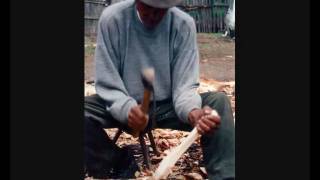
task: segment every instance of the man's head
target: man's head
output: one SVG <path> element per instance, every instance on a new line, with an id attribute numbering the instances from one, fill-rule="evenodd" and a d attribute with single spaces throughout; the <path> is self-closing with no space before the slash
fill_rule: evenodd
<path id="1" fill-rule="evenodd" d="M 182 1 L 180 0 L 136 0 L 137 8 L 138 11 L 141 19 L 142 20 L 144 25 L 148 28 L 151 29 L 157 26 L 164 16 L 169 8 L 174 6 L 180 3 Z"/>

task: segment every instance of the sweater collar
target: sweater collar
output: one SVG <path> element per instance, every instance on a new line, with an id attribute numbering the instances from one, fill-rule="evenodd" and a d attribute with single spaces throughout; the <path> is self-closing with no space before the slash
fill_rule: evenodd
<path id="1" fill-rule="evenodd" d="M 137 30 L 144 34 L 148 36 L 153 36 L 159 33 L 163 27 L 164 26 L 167 24 L 167 20 L 169 15 L 169 9 L 166 13 L 162 19 L 156 27 L 152 29 L 149 29 L 145 27 L 140 17 L 139 18 L 139 13 L 136 6 L 136 3 L 134 3 L 133 10 L 133 24 Z"/>

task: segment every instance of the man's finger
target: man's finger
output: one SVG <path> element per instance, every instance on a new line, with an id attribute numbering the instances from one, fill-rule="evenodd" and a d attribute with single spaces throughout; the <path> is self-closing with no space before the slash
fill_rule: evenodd
<path id="1" fill-rule="evenodd" d="M 221 123 L 220 116 L 211 115 L 207 115 L 206 118 L 206 119 L 210 119 L 208 120 L 215 122 L 213 123 L 220 124 Z"/>
<path id="2" fill-rule="evenodd" d="M 210 115 L 220 117 L 220 116 L 216 110 L 214 109 L 212 110 Z"/>
<path id="3" fill-rule="evenodd" d="M 130 112 L 129 111 L 128 118 L 128 122 L 130 122 L 130 121 L 133 117 L 132 113 Z"/>
<path id="4" fill-rule="evenodd" d="M 210 114 L 205 117 L 210 120 L 215 122 L 216 124 L 220 124 L 220 119 L 221 119 L 217 111 L 216 110 L 212 110 Z"/>
<path id="5" fill-rule="evenodd" d="M 135 107 L 133 107 L 132 112 L 135 116 L 141 116 L 141 111 L 140 113 L 141 109 L 137 106 Z"/>
<path id="6" fill-rule="evenodd" d="M 211 114 L 212 110 L 212 108 L 210 108 L 210 107 L 206 105 L 206 106 L 203 107 L 204 114 L 207 115 Z"/>
<path id="7" fill-rule="evenodd" d="M 135 120 L 135 116 L 131 113 L 129 113 L 128 120 L 128 124 L 129 122 L 132 126 L 133 125 Z"/>
<path id="8" fill-rule="evenodd" d="M 199 121 L 199 123 L 198 123 L 201 129 L 205 132 L 211 131 L 210 130 L 211 128 L 206 125 L 203 121 Z"/>
<path id="9" fill-rule="evenodd" d="M 209 119 L 205 118 L 201 121 L 204 122 L 208 127 L 212 128 L 216 128 L 217 126 L 217 124 L 213 121 Z"/>
<path id="10" fill-rule="evenodd" d="M 201 135 L 205 134 L 203 130 L 202 130 L 199 125 L 198 123 L 196 127 L 198 131 Z"/>
<path id="11" fill-rule="evenodd" d="M 143 115 L 142 117 L 140 117 L 134 114 L 129 114 L 129 117 L 133 123 L 138 125 L 142 125 L 144 121 L 143 119 Z"/>
<path id="12" fill-rule="evenodd" d="M 136 120 L 137 121 L 142 123 L 143 124 L 147 119 L 146 115 L 139 109 L 138 109 L 134 111 L 134 116 Z"/>

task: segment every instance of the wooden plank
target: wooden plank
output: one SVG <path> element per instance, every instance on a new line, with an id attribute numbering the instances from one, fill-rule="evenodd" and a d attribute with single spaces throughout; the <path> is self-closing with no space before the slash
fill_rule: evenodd
<path id="1" fill-rule="evenodd" d="M 206 21 L 206 31 L 208 34 L 209 30 L 209 22 L 210 24 L 209 19 L 208 13 L 210 10 L 209 2 L 210 1 L 206 0 L 206 7 L 209 7 L 205 9 Z"/>
<path id="2" fill-rule="evenodd" d="M 182 141 L 180 145 L 179 145 L 173 149 L 169 153 L 161 162 L 153 175 L 153 178 L 151 179 L 158 180 L 167 178 L 167 177 L 170 172 L 170 169 L 174 166 L 177 161 L 181 156 L 192 144 L 200 135 L 196 127 L 195 127 L 186 138 Z M 210 113 L 214 116 L 219 116 L 217 112 L 217 111 L 214 110 Z"/>
<path id="3" fill-rule="evenodd" d="M 182 143 L 171 151 L 161 162 L 159 166 L 155 172 L 153 178 L 155 180 L 165 179 L 169 174 L 170 173 L 170 169 L 173 167 L 176 162 L 185 151 L 191 146 L 194 141 L 198 138 L 199 134 L 196 127 L 191 132 Z"/>

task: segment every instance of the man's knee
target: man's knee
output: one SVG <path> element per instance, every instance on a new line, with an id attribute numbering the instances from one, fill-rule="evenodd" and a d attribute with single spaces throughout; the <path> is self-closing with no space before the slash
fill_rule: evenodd
<path id="1" fill-rule="evenodd" d="M 95 102 L 99 101 L 99 96 L 97 94 L 93 94 L 95 95 L 85 96 L 84 103 L 86 104 L 97 103 Z"/>
<path id="2" fill-rule="evenodd" d="M 94 95 L 90 95 L 92 96 L 85 96 L 84 101 L 84 111 L 85 117 L 87 117 L 89 113 L 91 108 L 89 108 L 95 104 L 95 99 Z"/>
<path id="3" fill-rule="evenodd" d="M 218 92 L 214 95 L 218 102 L 227 103 L 230 101 L 228 97 L 225 93 L 221 92 Z"/>
<path id="4" fill-rule="evenodd" d="M 94 95 L 93 95 L 85 97 L 84 102 L 84 113 L 85 117 L 90 116 L 91 116 L 95 119 L 99 118 L 104 118 L 106 114 L 106 105 L 105 101 L 96 94 Z"/>
<path id="5" fill-rule="evenodd" d="M 228 105 L 230 104 L 230 100 L 226 94 L 222 92 L 208 92 L 208 93 L 203 99 L 203 103 L 206 103 L 202 105 L 207 105 L 211 106 L 216 104 L 217 105 Z"/>

